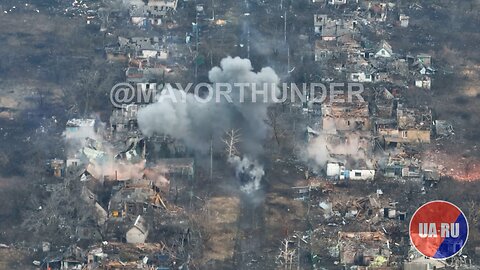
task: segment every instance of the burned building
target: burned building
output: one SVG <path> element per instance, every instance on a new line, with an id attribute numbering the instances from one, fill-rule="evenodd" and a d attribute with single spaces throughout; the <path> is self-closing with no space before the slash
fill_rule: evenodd
<path id="1" fill-rule="evenodd" d="M 320 40 L 325 41 L 336 41 L 340 38 L 346 36 L 350 36 L 354 33 L 355 29 L 356 31 L 357 21 L 351 18 L 343 17 L 340 19 L 336 19 L 330 18 L 324 14 L 315 14 L 314 17 L 314 24 L 315 34 L 320 37 Z"/>
<path id="2" fill-rule="evenodd" d="M 334 129 L 338 131 L 350 131 L 359 130 L 366 131 L 370 130 L 371 125 L 370 121 L 369 110 L 369 106 L 367 102 L 363 101 L 355 101 L 351 102 L 330 102 L 322 104 L 322 113 L 323 129 L 325 130 Z"/>
<path id="3" fill-rule="evenodd" d="M 340 57 L 340 51 L 338 47 L 333 43 L 328 41 L 318 40 L 315 43 L 315 61 L 322 63 L 326 63 L 330 60 Z"/>
<path id="4" fill-rule="evenodd" d="M 395 178 L 405 177 L 412 178 L 419 178 L 421 175 L 421 166 L 418 160 L 413 158 L 403 157 L 400 155 L 393 156 L 389 156 L 387 161 L 384 167 L 384 177 Z"/>
<path id="5" fill-rule="evenodd" d="M 377 119 L 391 119 L 395 116 L 397 105 L 397 99 L 387 88 L 383 87 L 384 88 L 380 88 L 380 90 L 376 92 L 375 99 L 374 110 L 374 114 Z"/>
<path id="6" fill-rule="evenodd" d="M 54 176 L 58 178 L 60 178 L 64 176 L 65 174 L 65 161 L 60 159 L 53 159 L 49 161 L 47 165 L 49 166 L 48 169 L 49 172 Z"/>
<path id="7" fill-rule="evenodd" d="M 147 5 L 131 5 L 129 11 L 131 23 L 135 25 L 140 27 L 145 28 L 149 26 L 159 26 L 163 24 L 164 20 L 168 18 L 172 11 L 176 10 L 178 1 L 176 0 L 149 0 Z"/>
<path id="8" fill-rule="evenodd" d="M 95 130 L 95 119 L 84 119 L 74 118 L 69 120 L 68 120 L 66 124 L 65 135 L 66 139 L 72 139 L 77 138 L 84 133 L 88 133 L 85 135 L 89 135 L 94 134 Z"/>
<path id="9" fill-rule="evenodd" d="M 114 135 L 117 133 L 133 133 L 137 132 L 138 128 L 137 117 L 137 113 L 140 105 L 134 104 L 128 104 L 118 109 L 114 109 L 110 117 L 110 125 L 112 134 Z"/>
<path id="10" fill-rule="evenodd" d="M 147 215 L 151 212 L 153 207 L 164 207 L 165 204 L 162 198 L 162 189 L 153 185 L 152 181 L 144 180 L 131 180 L 133 181 L 128 181 L 114 189 L 113 193 L 114 193 L 110 200 L 108 208 L 109 216 L 111 218 L 118 219 L 116 218 L 123 219 L 125 218 L 132 219 L 140 215 Z"/>
<path id="11" fill-rule="evenodd" d="M 170 179 L 181 178 L 189 179 L 193 179 L 195 173 L 194 169 L 195 165 L 193 158 L 168 158 L 164 159 L 158 159 L 158 163 L 161 167 L 165 168 L 165 176 Z"/>
<path id="12" fill-rule="evenodd" d="M 383 232 L 338 232 L 338 242 L 340 254 L 340 263 L 348 265 L 353 265 L 377 267 L 387 266 L 391 253 L 388 242 L 389 241 Z"/>
<path id="13" fill-rule="evenodd" d="M 429 143 L 431 138 L 432 120 L 432 114 L 430 108 L 407 108 L 402 104 L 398 104 L 398 107 L 396 111 L 396 121 L 377 125 L 376 130 L 377 134 L 383 139 L 386 145 Z"/>
<path id="14" fill-rule="evenodd" d="M 66 126 L 65 132 L 65 136 L 66 140 L 70 147 L 68 148 L 65 165 L 67 172 L 69 169 L 74 169 L 82 165 L 82 164 L 86 164 L 89 158 L 100 158 L 101 154 L 95 148 L 96 143 L 94 139 L 97 135 L 96 133 L 97 131 L 95 125 L 95 119 L 78 119 L 74 118 L 67 121 Z"/>

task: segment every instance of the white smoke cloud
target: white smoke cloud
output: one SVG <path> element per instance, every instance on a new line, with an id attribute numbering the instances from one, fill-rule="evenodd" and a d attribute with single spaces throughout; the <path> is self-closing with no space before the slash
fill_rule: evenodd
<path id="1" fill-rule="evenodd" d="M 164 89 L 158 98 L 158 102 L 147 106 L 139 110 L 137 119 L 139 127 L 143 134 L 150 136 L 154 134 L 165 134 L 182 141 L 190 148 L 204 152 L 208 150 L 210 135 L 209 133 L 204 130 L 210 128 L 216 123 L 212 123 L 208 120 L 213 118 L 216 108 L 209 109 L 208 104 L 199 102 L 194 98 L 193 94 L 184 94 L 179 90 L 171 88 L 167 85 L 168 89 Z"/>
<path id="2" fill-rule="evenodd" d="M 262 142 L 266 137 L 268 127 L 264 121 L 267 117 L 267 107 L 273 103 L 271 96 L 279 94 L 279 88 L 271 86 L 279 84 L 279 78 L 270 67 L 263 68 L 258 72 L 254 72 L 250 60 L 246 59 L 228 57 L 221 60 L 220 67 L 214 67 L 209 73 L 209 80 L 215 85 L 210 89 L 214 91 L 218 90 L 215 84 L 228 84 L 232 86 L 231 103 L 222 97 L 219 101 L 215 98 L 209 99 L 204 102 L 199 102 L 198 97 L 191 93 L 186 94 L 175 89 L 165 89 L 160 95 L 157 102 L 139 110 L 138 117 L 138 122 L 140 129 L 145 135 L 150 136 L 155 133 L 169 135 L 184 142 L 188 148 L 204 152 L 208 151 L 211 139 L 218 141 L 223 136 L 224 132 L 233 128 L 241 130 L 242 140 L 239 147 L 242 152 L 253 157 L 257 156 L 263 151 Z M 256 102 L 252 102 L 252 90 L 249 86 L 244 88 L 244 103 L 240 97 L 241 90 L 237 83 L 254 84 L 262 87 L 268 83 L 267 96 L 267 101 L 263 103 L 263 96 L 257 95 Z M 176 98 L 166 98 L 166 95 L 173 94 Z M 216 98 L 216 92 L 211 95 Z"/>
<path id="3" fill-rule="evenodd" d="M 324 168 L 329 161 L 333 162 L 338 161 L 344 162 L 349 161 L 352 163 L 363 163 L 368 167 L 372 166 L 371 162 L 367 154 L 369 150 L 369 141 L 357 133 L 350 132 L 346 134 L 340 135 L 333 134 L 327 131 L 319 133 L 318 135 L 310 140 L 307 146 L 306 151 L 307 157 L 314 162 L 315 167 Z"/>
<path id="4" fill-rule="evenodd" d="M 258 189 L 264 173 L 263 168 L 256 160 L 263 151 L 263 143 L 269 130 L 265 122 L 267 118 L 267 108 L 274 102 L 272 97 L 279 94 L 278 84 L 280 80 L 273 69 L 269 67 L 263 68 L 258 72 L 254 72 L 250 60 L 246 59 L 228 57 L 221 60 L 219 67 L 212 68 L 209 72 L 209 80 L 213 84 L 211 96 L 216 97 L 220 84 L 229 84 L 233 91 L 229 93 L 230 101 L 222 97 L 219 101 L 215 98 L 210 99 L 206 102 L 199 102 L 198 97 L 191 93 L 186 94 L 178 90 L 169 88 L 162 91 L 157 102 L 139 110 L 138 115 L 138 121 L 139 127 L 143 134 L 150 136 L 154 134 L 164 134 L 180 140 L 189 148 L 205 153 L 209 150 L 211 140 L 218 144 L 226 131 L 233 129 L 240 130 L 242 140 L 237 147 L 244 156 L 243 158 L 237 157 L 230 158 L 229 162 L 235 167 L 237 179 L 242 175 L 249 175 L 252 181 L 245 182 L 242 189 L 247 192 Z M 265 98 L 261 95 L 257 95 L 254 103 L 252 93 L 264 89 Z M 248 84 L 250 86 L 255 85 L 256 89 L 249 87 L 243 87 Z M 242 90 L 238 85 L 243 83 Z M 172 94 L 176 98 L 170 98 Z"/>
<path id="5" fill-rule="evenodd" d="M 235 167 L 235 172 L 236 178 L 242 182 L 241 190 L 247 193 L 251 193 L 255 191 L 260 189 L 260 184 L 263 177 L 265 173 L 263 167 L 257 161 L 253 161 L 246 157 L 241 158 L 237 156 L 231 156 L 228 161 Z"/>

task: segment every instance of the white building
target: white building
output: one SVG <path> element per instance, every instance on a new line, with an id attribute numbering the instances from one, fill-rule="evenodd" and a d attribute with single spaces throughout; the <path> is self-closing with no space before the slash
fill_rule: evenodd
<path id="1" fill-rule="evenodd" d="M 347 0 L 328 0 L 328 2 L 327 3 L 331 5 L 342 5 L 347 4 Z"/>
<path id="2" fill-rule="evenodd" d="M 382 41 L 377 51 L 374 56 L 376 58 L 389 58 L 393 56 L 393 51 L 391 46 L 388 42 L 384 41 Z"/>
<path id="3" fill-rule="evenodd" d="M 348 179 L 353 180 L 373 180 L 375 176 L 375 170 L 365 169 L 356 169 L 354 170 L 350 170 L 348 173 Z"/>
<path id="4" fill-rule="evenodd" d="M 326 174 L 328 178 L 336 178 L 340 180 L 344 180 L 345 178 L 345 166 L 339 162 L 328 162 L 327 165 L 326 170 Z"/>
<path id="5" fill-rule="evenodd" d="M 415 80 L 415 86 L 419 88 L 428 89 L 428 90 L 431 89 L 431 78 L 427 76 L 422 76 L 424 77 Z"/>
<path id="6" fill-rule="evenodd" d="M 327 178 L 339 180 L 352 180 L 354 181 L 361 180 L 365 181 L 370 180 L 374 180 L 375 174 L 375 169 L 354 169 L 350 170 L 346 169 L 343 163 L 337 162 L 328 162 L 326 168 L 326 172 Z"/>
<path id="7" fill-rule="evenodd" d="M 400 26 L 405 28 L 408 27 L 409 23 L 409 16 L 407 16 L 404 14 L 400 14 L 399 17 Z"/>
<path id="8" fill-rule="evenodd" d="M 355 82 L 372 82 L 373 80 L 373 74 L 365 72 L 366 71 L 360 71 L 358 72 L 354 72 L 350 73 L 349 78 L 350 81 Z"/>

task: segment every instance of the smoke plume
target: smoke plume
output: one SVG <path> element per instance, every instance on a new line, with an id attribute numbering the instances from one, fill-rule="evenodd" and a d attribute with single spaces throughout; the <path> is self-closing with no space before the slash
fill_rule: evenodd
<path id="1" fill-rule="evenodd" d="M 309 142 L 307 150 L 308 157 L 314 160 L 316 164 L 323 167 L 329 161 L 343 161 L 336 158 L 338 156 L 342 156 L 356 162 L 367 161 L 366 151 L 367 151 L 366 141 L 362 139 L 360 135 L 353 133 L 343 137 L 338 137 L 334 135 L 320 134 Z"/>
<path id="2" fill-rule="evenodd" d="M 260 184 L 263 177 L 265 173 L 263 167 L 256 161 L 252 161 L 246 157 L 241 158 L 237 156 L 231 156 L 228 161 L 235 167 L 235 174 L 237 179 L 239 179 L 242 185 L 241 190 L 247 193 L 251 193 L 255 191 L 260 189 Z"/>
<path id="3" fill-rule="evenodd" d="M 331 120 L 326 119 L 323 122 L 323 127 L 320 132 L 309 129 L 310 139 L 306 146 L 305 152 L 309 162 L 314 169 L 322 169 L 326 167 L 327 162 L 348 162 L 350 166 L 373 167 L 373 163 L 369 158 L 367 153 L 371 151 L 371 146 L 369 140 L 363 136 L 358 132 L 353 131 L 347 132 L 339 132 L 336 130 L 335 123 Z"/>
<path id="4" fill-rule="evenodd" d="M 215 67 L 210 70 L 208 76 L 212 84 L 210 96 L 215 97 L 199 103 L 198 97 L 191 93 L 186 93 L 181 90 L 173 89 L 168 87 L 162 91 L 157 102 L 139 110 L 138 115 L 138 123 L 142 133 L 148 136 L 155 134 L 164 134 L 180 140 L 189 148 L 204 153 L 208 152 L 211 139 L 218 147 L 225 132 L 232 129 L 238 129 L 242 135 L 238 148 L 243 155 L 250 157 L 243 161 L 256 165 L 256 162 L 250 162 L 250 159 L 257 160 L 263 151 L 263 145 L 268 129 L 265 120 L 267 116 L 267 108 L 274 102 L 272 97 L 278 95 L 279 90 L 277 86 L 279 82 L 279 78 L 271 67 L 262 68 L 258 73 L 254 71 L 250 61 L 246 59 L 228 57 L 221 60 L 219 67 Z M 220 95 L 216 92 L 222 89 L 220 85 L 228 84 L 233 91 L 228 94 L 230 100 L 224 98 L 218 99 L 214 98 Z M 256 95 L 256 102 L 253 102 L 253 93 L 263 88 L 266 98 L 261 95 Z M 231 159 L 233 166 L 239 166 L 244 162 L 238 162 L 235 158 Z M 256 89 L 252 89 L 252 85 L 256 85 Z M 243 85 L 241 90 L 239 83 Z M 176 98 L 171 98 L 172 94 Z"/>
<path id="5" fill-rule="evenodd" d="M 104 124 L 97 121 L 95 125 L 82 125 L 68 129 L 64 133 L 67 159 L 74 158 L 79 159 L 80 165 L 85 166 L 86 171 L 96 179 L 102 181 L 106 178 L 120 181 L 132 179 L 140 179 L 145 175 L 155 183 L 161 183 L 168 181 L 163 176 L 166 170 L 158 165 L 147 169 L 145 160 L 140 155 L 142 149 L 134 149 L 137 155 L 129 160 L 124 160 L 117 158 L 119 154 L 119 150 L 115 147 L 104 137 L 106 132 Z M 127 143 L 124 148 L 128 147 Z M 150 173 L 147 175 L 146 170 Z M 76 121 L 81 123 L 81 120 Z M 156 173 L 151 173 L 153 171 Z"/>
<path id="6" fill-rule="evenodd" d="M 241 102 L 240 89 L 233 84 L 240 83 L 247 83 L 262 86 L 266 83 L 272 88 L 267 90 L 270 97 L 278 93 L 278 88 L 270 86 L 279 82 L 279 78 L 271 68 L 267 67 L 262 69 L 258 72 L 254 72 L 250 60 L 246 59 L 228 57 L 222 60 L 219 67 L 212 68 L 209 73 L 209 79 L 213 84 L 212 90 L 217 91 L 219 87 L 215 87 L 215 84 L 227 84 L 232 85 L 231 102 L 222 97 L 219 101 L 213 98 L 200 102 L 193 93 L 185 93 L 167 86 L 158 98 L 158 102 L 141 109 L 138 114 L 138 124 L 143 134 L 150 136 L 156 133 L 169 135 L 182 141 L 190 148 L 204 153 L 208 151 L 211 138 L 216 141 L 223 136 L 224 132 L 231 129 L 240 129 L 242 137 L 240 148 L 241 152 L 256 158 L 262 151 L 262 142 L 265 138 L 268 129 L 264 121 L 267 115 L 267 108 L 273 102 L 271 98 L 267 98 L 267 102 L 263 102 L 263 96 L 257 96 L 257 102 L 252 102 L 252 90 L 249 86 L 244 88 L 244 102 Z M 218 93 L 214 92 L 211 96 L 216 97 Z M 170 98 L 172 94 L 176 98 Z"/>

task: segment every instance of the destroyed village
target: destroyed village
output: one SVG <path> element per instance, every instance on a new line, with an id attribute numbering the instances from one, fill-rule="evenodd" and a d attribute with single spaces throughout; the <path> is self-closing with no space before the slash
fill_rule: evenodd
<path id="1" fill-rule="evenodd" d="M 480 0 L 0 0 L 0 270 L 131 270 L 264 269 L 291 270 L 393 270 L 480 269 Z"/>

